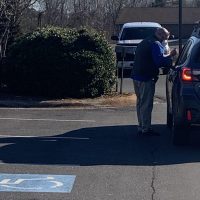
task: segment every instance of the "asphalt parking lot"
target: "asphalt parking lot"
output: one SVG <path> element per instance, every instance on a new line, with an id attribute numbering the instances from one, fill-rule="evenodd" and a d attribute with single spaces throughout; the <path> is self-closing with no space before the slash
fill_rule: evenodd
<path id="1" fill-rule="evenodd" d="M 166 126 L 166 109 L 164 85 L 165 81 L 164 77 L 157 82 L 157 94 L 161 98 L 155 98 L 152 120 L 153 128 L 157 131 L 161 133 L 161 137 L 145 137 L 137 135 L 137 125 L 135 105 L 131 103 L 127 106 L 88 106 L 42 107 L 38 108 L 29 106 L 0 107 L 0 199 L 9 200 L 59 200 L 63 199 L 70 200 L 109 200 L 123 200 L 176 199 L 189 200 L 187 199 L 199 200 L 200 170 L 199 164 L 200 160 L 200 146 L 199 127 L 193 130 L 189 146 L 177 147 L 172 145 L 171 135 L 170 131 Z M 133 89 L 131 79 L 125 79 L 125 90 L 129 91 Z"/>

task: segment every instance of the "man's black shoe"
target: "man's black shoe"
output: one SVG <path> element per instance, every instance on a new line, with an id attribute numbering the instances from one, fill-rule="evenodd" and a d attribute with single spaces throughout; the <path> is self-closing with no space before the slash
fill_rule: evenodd
<path id="1" fill-rule="evenodd" d="M 155 130 L 149 130 L 141 133 L 143 134 L 141 135 L 148 136 L 160 136 L 160 134 L 159 133 L 154 131 Z"/>

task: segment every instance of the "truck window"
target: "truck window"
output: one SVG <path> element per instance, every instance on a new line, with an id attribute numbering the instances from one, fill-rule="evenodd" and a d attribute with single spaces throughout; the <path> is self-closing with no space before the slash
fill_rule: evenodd
<path id="1" fill-rule="evenodd" d="M 149 36 L 153 35 L 157 28 L 155 27 L 131 27 L 129 28 L 124 28 L 123 32 L 122 32 L 120 40 L 130 40 L 143 39 Z"/>

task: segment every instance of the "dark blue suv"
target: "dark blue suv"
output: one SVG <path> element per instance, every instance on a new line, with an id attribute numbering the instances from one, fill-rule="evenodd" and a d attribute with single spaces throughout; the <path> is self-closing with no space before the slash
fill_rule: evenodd
<path id="1" fill-rule="evenodd" d="M 176 145 L 184 144 L 187 143 L 191 127 L 193 125 L 197 126 L 200 125 L 200 32 L 200 26 L 196 26 L 191 36 L 188 40 L 184 46 L 174 67 L 170 69 L 170 70 L 167 76 L 166 83 L 167 112 L 167 125 L 171 128 L 173 136 L 173 143 Z"/>

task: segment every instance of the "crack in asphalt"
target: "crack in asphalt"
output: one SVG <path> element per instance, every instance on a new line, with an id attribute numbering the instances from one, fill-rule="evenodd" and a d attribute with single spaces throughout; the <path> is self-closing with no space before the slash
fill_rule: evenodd
<path id="1" fill-rule="evenodd" d="M 153 191 L 151 196 L 151 200 L 154 200 L 154 195 L 155 197 L 156 192 L 154 184 L 156 177 L 155 176 L 156 166 L 153 166 L 152 169 L 152 178 L 151 185 L 152 191 Z"/>
<path id="2" fill-rule="evenodd" d="M 151 151 L 152 159 L 153 166 L 152 169 L 152 173 L 151 184 L 152 192 L 151 196 L 151 200 L 155 200 L 155 196 L 156 192 L 155 185 L 154 185 L 156 178 L 156 163 L 157 165 L 155 153 L 158 151 L 158 147 L 157 147 L 155 148 Z"/>

